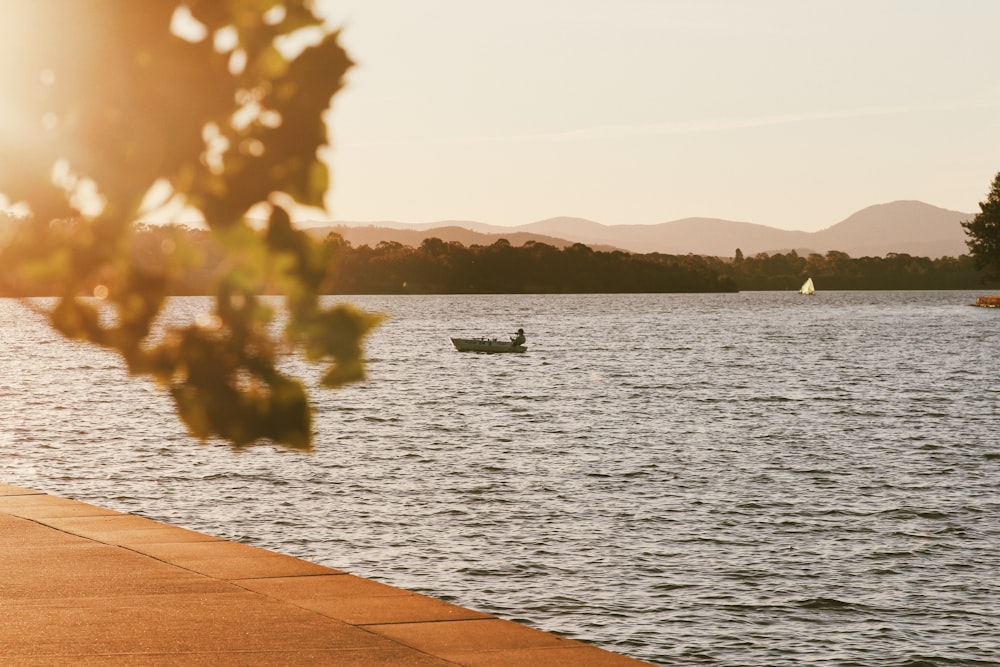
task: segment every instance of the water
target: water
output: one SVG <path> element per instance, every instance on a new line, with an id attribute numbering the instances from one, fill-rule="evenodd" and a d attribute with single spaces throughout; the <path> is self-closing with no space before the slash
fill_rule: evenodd
<path id="1" fill-rule="evenodd" d="M 0 480 L 138 514 L 287 553 L 488 612 L 663 665 L 1000 665 L 1000 436 L 1000 312 L 970 307 L 972 292 L 826 292 L 808 298 L 795 294 L 365 297 L 354 301 L 390 316 L 368 343 L 369 381 L 338 391 L 316 391 L 318 443 L 312 456 L 261 446 L 238 454 L 216 441 L 201 445 L 183 433 L 165 396 L 145 381 L 127 378 L 114 355 L 58 339 L 13 301 L 0 301 Z M 455 352 L 447 335 L 506 335 L 523 325 L 528 335 L 527 354 L 490 356 Z M 178 299 L 171 303 L 171 317 L 190 317 L 208 304 L 204 299 Z M 314 381 L 320 373 L 289 357 L 288 364 Z"/>

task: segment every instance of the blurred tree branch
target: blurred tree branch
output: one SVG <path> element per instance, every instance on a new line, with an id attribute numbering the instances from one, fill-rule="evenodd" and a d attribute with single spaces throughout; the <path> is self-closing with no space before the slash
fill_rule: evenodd
<path id="1" fill-rule="evenodd" d="M 311 410 L 303 383 L 278 371 L 271 310 L 258 297 L 267 285 L 283 291 L 289 319 L 283 337 L 302 347 L 310 359 L 329 365 L 322 382 L 331 387 L 363 377 L 361 339 L 380 319 L 346 306 L 324 308 L 319 301 L 329 274 L 330 251 L 293 227 L 280 199 L 321 208 L 330 178 L 316 151 L 328 140 L 323 116 L 352 62 L 305 0 L 86 0 L 14 0 L 5 4 L 5 19 L 0 28 L 0 192 L 30 213 L 0 253 L 13 288 L 30 295 L 34 284 L 55 285 L 60 298 L 47 316 L 60 333 L 118 351 L 132 373 L 152 376 L 172 393 L 180 418 L 198 438 L 221 437 L 240 447 L 264 438 L 303 450 L 311 447 Z M 179 239 L 161 244 L 160 257 L 140 262 L 131 250 L 135 226 L 154 194 L 199 210 L 227 258 L 216 277 L 214 325 L 192 324 L 150 336 L 173 279 L 198 259 Z M 264 203 L 270 212 L 266 230 L 254 231 L 245 219 L 249 210 Z M 281 43 L 309 40 L 291 56 Z M 100 311 L 111 305 L 115 318 L 102 317 Z"/>

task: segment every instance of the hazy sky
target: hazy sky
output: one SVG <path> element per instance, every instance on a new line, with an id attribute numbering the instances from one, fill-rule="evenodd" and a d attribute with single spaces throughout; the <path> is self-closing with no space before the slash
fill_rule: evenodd
<path id="1" fill-rule="evenodd" d="M 714 217 L 810 231 L 827 227 L 868 205 L 913 198 L 946 208 L 975 213 L 1000 165 L 1000 3 L 995 0 L 387 0 L 317 0 L 317 10 L 343 29 L 342 41 L 356 62 L 346 89 L 335 98 L 332 125 L 334 185 L 327 202 L 337 220 L 421 222 L 465 219 L 510 226 L 562 215 L 582 217 L 608 224 L 650 224 L 694 216 Z"/>

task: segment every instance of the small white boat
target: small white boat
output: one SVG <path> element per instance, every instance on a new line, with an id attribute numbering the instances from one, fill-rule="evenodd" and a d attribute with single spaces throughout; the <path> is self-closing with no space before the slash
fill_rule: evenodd
<path id="1" fill-rule="evenodd" d="M 523 345 L 516 345 L 510 340 L 506 341 L 495 338 L 487 338 L 483 337 L 475 338 L 456 338 L 452 337 L 451 340 L 457 350 L 463 352 L 470 351 L 492 353 L 523 353 L 528 349 Z"/>
<path id="2" fill-rule="evenodd" d="M 815 290 L 813 281 L 810 276 L 805 282 L 802 286 L 799 291 L 800 294 L 809 295 L 813 294 Z"/>

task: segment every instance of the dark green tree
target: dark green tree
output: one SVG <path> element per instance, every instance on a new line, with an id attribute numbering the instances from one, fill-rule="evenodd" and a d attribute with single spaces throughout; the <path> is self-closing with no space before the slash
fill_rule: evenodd
<path id="1" fill-rule="evenodd" d="M 309 359 L 328 364 L 322 383 L 333 386 L 362 377 L 361 338 L 379 319 L 344 306 L 327 308 L 317 300 L 327 284 L 331 246 L 316 243 L 290 225 L 287 203 L 321 207 L 330 178 L 316 151 L 328 141 L 323 115 L 351 63 L 332 32 L 312 13 L 309 0 L 8 0 L 0 27 L 0 193 L 28 215 L 0 252 L 0 263 L 10 277 L 7 288 L 29 296 L 42 285 L 61 298 L 47 314 L 53 327 L 66 336 L 89 341 L 121 353 L 131 373 L 150 376 L 169 391 L 186 426 L 199 438 L 220 437 L 240 446 L 264 439 L 307 450 L 312 444 L 311 408 L 303 383 L 277 370 L 276 351 L 282 344 L 271 331 L 272 312 L 258 296 L 267 289 L 284 293 L 288 315 L 283 341 L 300 346 Z M 200 210 L 223 259 L 210 277 L 215 310 L 200 321 L 153 337 L 152 329 L 175 282 L 198 265 L 198 253 L 173 237 L 153 248 L 135 249 L 136 226 L 155 198 Z M 269 218 L 265 230 L 255 230 L 246 219 L 251 208 Z"/>
<path id="2" fill-rule="evenodd" d="M 986 278 L 991 281 L 1000 281 L 1000 172 L 994 178 L 991 189 L 985 201 L 979 203 L 981 211 L 973 219 L 962 223 L 969 238 L 966 242 L 977 268 L 983 270 Z"/>

